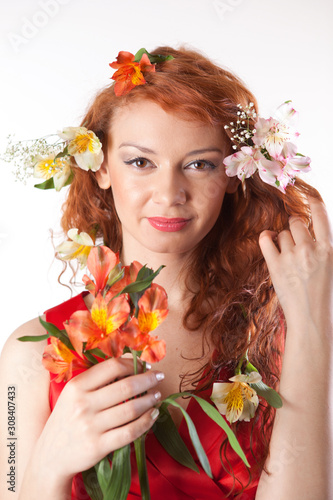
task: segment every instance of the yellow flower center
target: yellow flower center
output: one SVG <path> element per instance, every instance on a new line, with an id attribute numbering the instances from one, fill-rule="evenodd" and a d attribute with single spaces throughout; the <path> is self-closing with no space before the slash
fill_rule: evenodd
<path id="1" fill-rule="evenodd" d="M 227 404 L 227 412 L 234 412 L 236 411 L 237 413 L 242 411 L 244 405 L 243 401 L 242 390 L 241 386 L 239 383 L 235 383 L 235 385 L 225 397 L 224 399 L 224 403 Z"/>
<path id="2" fill-rule="evenodd" d="M 131 78 L 133 84 L 136 85 L 140 84 L 141 81 L 142 83 L 143 77 L 139 64 L 135 63 L 137 64 L 133 64 L 134 73 Z"/>
<path id="3" fill-rule="evenodd" d="M 59 340 L 53 343 L 54 350 L 58 357 L 62 358 L 64 362 L 69 364 L 72 360 L 73 360 L 74 356 L 70 350 Z"/>
<path id="4" fill-rule="evenodd" d="M 71 142 L 71 148 L 74 149 L 77 154 L 81 154 L 88 150 L 91 152 L 94 152 L 97 144 L 93 137 L 91 132 L 88 132 L 84 134 L 78 134 Z"/>
<path id="5" fill-rule="evenodd" d="M 145 313 L 141 310 L 139 311 L 138 320 L 140 330 L 144 333 L 148 333 L 153 330 L 156 329 L 160 322 L 159 321 L 156 313 L 152 312 L 153 313 Z"/>
<path id="6" fill-rule="evenodd" d="M 115 326 L 112 320 L 112 315 L 111 317 L 107 317 L 107 309 L 105 308 L 94 308 L 96 309 L 92 309 L 91 315 L 92 319 L 97 326 L 101 331 L 101 336 L 102 338 L 108 335 L 114 331 L 115 330 Z"/>
<path id="7" fill-rule="evenodd" d="M 41 174 L 42 177 L 48 180 L 49 179 L 62 170 L 66 165 L 66 161 L 62 158 L 57 158 L 55 161 L 51 158 L 47 158 L 45 159 L 40 161 L 36 166 L 37 171 Z"/>

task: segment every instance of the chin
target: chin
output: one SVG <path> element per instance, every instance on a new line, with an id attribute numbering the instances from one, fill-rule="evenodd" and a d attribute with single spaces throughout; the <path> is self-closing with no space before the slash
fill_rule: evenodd
<path id="1" fill-rule="evenodd" d="M 167 243 L 155 242 L 147 244 L 145 241 L 145 246 L 149 251 L 162 254 L 182 254 L 187 253 L 193 250 L 196 245 L 190 245 L 189 242 L 184 243 L 176 243 L 171 241 Z"/>

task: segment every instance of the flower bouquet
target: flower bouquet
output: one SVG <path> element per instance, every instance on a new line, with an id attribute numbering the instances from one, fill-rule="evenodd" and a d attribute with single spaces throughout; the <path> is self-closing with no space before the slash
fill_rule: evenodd
<path id="1" fill-rule="evenodd" d="M 164 288 L 152 282 L 164 266 L 155 271 L 135 261 L 129 266 L 122 266 L 117 255 L 105 246 L 81 245 L 77 242 L 91 242 L 84 233 L 78 234 L 76 230 L 72 230 L 71 235 L 73 239 L 58 247 L 58 251 L 64 252 L 64 258 L 70 258 L 75 254 L 84 265 L 85 261 L 93 279 L 87 275 L 83 275 L 83 283 L 94 298 L 91 311 L 75 311 L 61 330 L 51 323 L 40 320 L 47 332 L 44 336 L 20 337 L 19 341 L 38 341 L 48 339 L 42 361 L 45 368 L 56 375 L 56 382 L 70 380 L 76 370 L 86 369 L 111 357 L 117 358 L 126 353 L 132 353 L 134 365 L 134 372 L 138 374 L 138 358 L 142 363 L 145 372 L 147 363 L 156 363 L 165 356 L 166 346 L 164 341 L 150 334 L 166 319 L 168 312 L 167 296 Z M 205 472 L 212 478 L 210 465 L 197 433 L 193 422 L 188 414 L 176 400 L 183 396 L 194 397 L 205 413 L 225 431 L 231 446 L 249 468 L 249 464 L 233 432 L 224 418 L 210 403 L 194 394 L 184 392 L 171 395 L 159 404 L 159 417 L 153 430 L 159 442 L 174 459 L 183 465 L 199 472 L 198 468 L 192 456 L 181 438 L 168 410 L 169 405 L 177 407 L 182 413 L 187 424 L 194 449 Z M 86 489 L 92 500 L 126 499 L 131 485 L 130 444 L 111 453 L 91 469 L 82 473 Z M 142 499 L 150 499 L 145 453 L 145 443 L 146 433 L 134 442 Z"/>

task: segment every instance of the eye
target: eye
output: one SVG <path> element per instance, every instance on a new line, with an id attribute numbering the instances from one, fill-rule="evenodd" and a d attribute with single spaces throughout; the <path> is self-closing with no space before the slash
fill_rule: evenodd
<path id="1" fill-rule="evenodd" d="M 152 164 L 146 158 L 140 157 L 136 157 L 136 158 L 126 161 L 123 162 L 128 165 L 132 165 L 137 168 L 139 169 L 143 169 Z"/>
<path id="2" fill-rule="evenodd" d="M 200 171 L 207 170 L 211 169 L 212 170 L 216 168 L 216 166 L 215 164 L 211 162 L 206 160 L 202 160 L 198 159 L 187 165 L 187 168 L 191 168 L 194 170 Z"/>

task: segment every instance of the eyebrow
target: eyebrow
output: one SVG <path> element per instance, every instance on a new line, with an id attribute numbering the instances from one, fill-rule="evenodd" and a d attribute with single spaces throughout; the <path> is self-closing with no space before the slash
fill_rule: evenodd
<path id="1" fill-rule="evenodd" d="M 119 147 L 119 149 L 123 147 L 129 146 L 134 147 L 146 153 L 156 154 L 156 152 L 152 150 L 151 149 L 132 142 L 124 142 L 126 143 L 122 143 Z M 222 150 L 216 147 L 208 147 L 206 148 L 198 149 L 191 151 L 186 154 L 186 156 L 194 155 L 206 152 L 218 152 L 222 154 L 223 154 Z"/>

